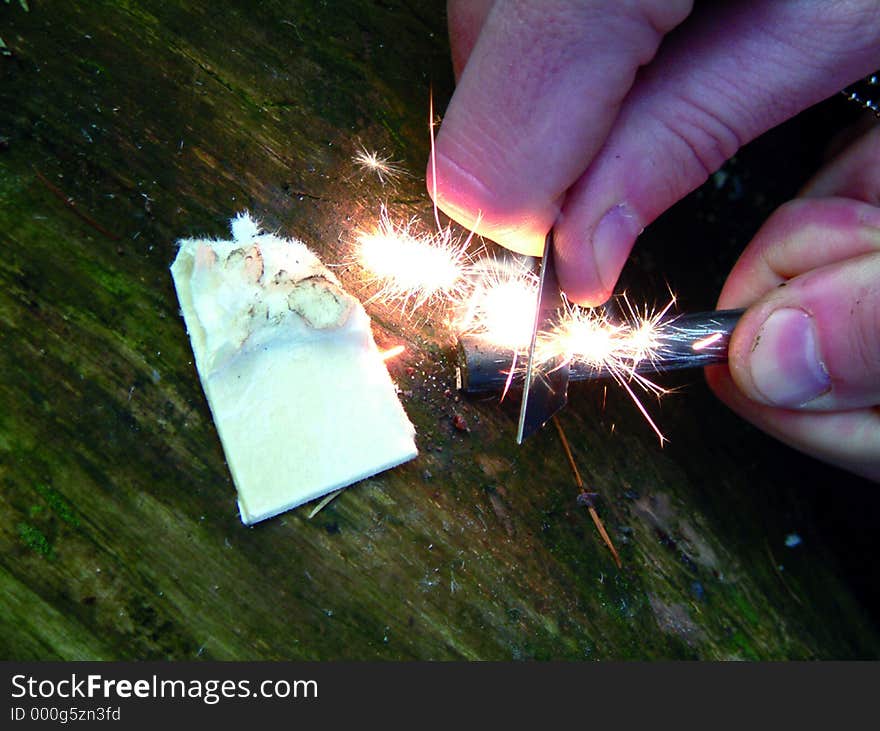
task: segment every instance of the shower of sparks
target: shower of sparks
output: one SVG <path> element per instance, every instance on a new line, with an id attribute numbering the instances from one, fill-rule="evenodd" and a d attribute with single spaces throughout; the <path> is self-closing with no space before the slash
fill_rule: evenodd
<path id="1" fill-rule="evenodd" d="M 390 156 L 381 157 L 377 151 L 369 151 L 366 147 L 361 146 L 351 160 L 360 167 L 363 171 L 375 174 L 383 185 L 388 182 L 393 182 L 406 172 L 404 169 L 397 161 L 392 161 Z"/>
<path id="2" fill-rule="evenodd" d="M 441 301 L 458 300 L 463 296 L 466 285 L 463 274 L 469 259 L 467 252 L 470 237 L 463 241 L 448 228 L 435 232 L 420 232 L 417 218 L 403 223 L 393 222 L 383 205 L 378 222 L 372 230 L 357 232 L 355 247 L 355 259 L 381 287 L 371 299 L 402 303 L 404 311 L 410 306 L 414 310 L 433 300 Z"/>
<path id="3" fill-rule="evenodd" d="M 663 350 L 663 319 L 674 303 L 674 297 L 661 311 L 637 311 L 624 295 L 626 317 L 619 322 L 612 321 L 602 310 L 577 307 L 565 300 L 554 327 L 537 335 L 535 357 L 538 373 L 567 364 L 573 367 L 606 372 L 625 390 L 663 444 L 666 439 L 636 394 L 632 384 L 658 397 L 669 392 L 636 371 L 643 361 L 654 362 Z M 496 346 L 511 350 L 513 354 L 511 373 L 515 370 L 518 356 L 528 347 L 537 299 L 538 282 L 536 275 L 523 264 L 513 261 L 501 262 L 491 259 L 484 259 L 470 267 L 476 276 L 472 294 L 455 324 L 460 333 L 477 334 Z"/>
<path id="4" fill-rule="evenodd" d="M 607 315 L 596 309 L 581 308 L 566 301 L 555 325 L 548 331 L 539 333 L 536 343 L 536 363 L 558 367 L 559 360 L 573 367 L 591 368 L 605 372 L 625 390 L 663 444 L 666 439 L 630 385 L 634 383 L 646 391 L 658 397 L 669 392 L 636 371 L 642 361 L 655 362 L 661 350 L 663 337 L 662 320 L 674 303 L 674 298 L 660 311 L 653 313 L 646 311 L 642 315 L 634 309 L 624 295 L 623 299 L 629 317 L 620 322 L 612 322 Z"/>
<path id="5" fill-rule="evenodd" d="M 511 365 L 501 399 L 505 398 L 516 372 L 518 358 L 530 342 L 538 293 L 538 278 L 522 258 L 498 258 L 492 256 L 479 259 L 468 270 L 470 285 L 469 297 L 463 301 L 452 326 L 461 334 L 479 335 L 488 342 L 511 351 L 512 355 Z"/>
<path id="6" fill-rule="evenodd" d="M 641 313 L 632 305 L 624 291 L 621 298 L 627 313 L 625 318 L 630 325 L 631 330 L 628 356 L 633 368 L 645 360 L 654 363 L 662 353 L 665 332 L 662 324 L 668 312 L 675 304 L 676 300 L 674 294 L 670 293 L 670 300 L 663 308 L 652 312 L 646 305 Z"/>
<path id="7" fill-rule="evenodd" d="M 436 231 L 424 231 L 418 219 L 413 218 L 403 223 L 394 223 L 386 207 L 382 206 L 378 222 L 371 230 L 357 232 L 354 250 L 355 260 L 380 287 L 368 302 L 379 300 L 402 303 L 402 311 L 414 312 L 426 304 L 453 305 L 465 299 L 471 290 L 471 283 L 464 274 L 474 258 L 467 252 L 480 219 L 479 214 L 466 237 L 459 236 L 450 225 L 441 226 L 437 204 L 436 171 L 434 177 L 434 203 L 433 208 Z M 382 181 L 403 174 L 404 170 L 387 158 L 383 158 L 361 146 L 353 160 L 364 169 L 374 171 Z M 429 105 L 429 130 L 432 170 L 434 165 L 434 131 L 433 98 Z"/>
<path id="8" fill-rule="evenodd" d="M 467 251 L 479 221 L 478 217 L 465 240 L 441 225 L 437 205 L 437 183 L 434 143 L 435 120 L 431 98 L 429 117 L 434 213 L 437 232 L 423 230 L 418 219 L 397 223 L 383 205 L 377 223 L 369 230 L 357 231 L 353 258 L 378 288 L 367 303 L 377 300 L 401 304 L 403 311 L 414 311 L 429 303 L 452 308 L 451 325 L 458 334 L 476 334 L 495 346 L 512 351 L 512 361 L 505 394 L 515 374 L 519 357 L 529 346 L 538 298 L 538 278 L 524 259 L 487 257 L 476 259 Z M 643 361 L 656 362 L 663 354 L 663 318 L 674 303 L 674 297 L 660 312 L 637 311 L 623 294 L 625 316 L 617 323 L 598 309 L 579 308 L 564 299 L 555 324 L 549 331 L 538 333 L 535 352 L 538 374 L 563 364 L 606 372 L 626 391 L 663 444 L 665 438 L 637 396 L 631 383 L 658 397 L 669 392 L 636 371 Z M 402 166 L 362 145 L 352 159 L 363 171 L 374 173 L 383 184 L 404 174 Z M 695 342 L 694 350 L 713 344 L 718 338 Z M 385 358 L 398 354 L 388 351 Z"/>
<path id="9" fill-rule="evenodd" d="M 451 326 L 457 333 L 477 335 L 496 346 L 511 351 L 512 359 L 505 395 L 529 344 L 538 294 L 538 277 L 522 258 L 485 256 L 476 260 L 467 253 L 472 234 L 462 241 L 450 227 L 424 232 L 416 218 L 402 223 L 394 222 L 383 205 L 377 224 L 370 230 L 357 232 L 355 244 L 355 260 L 379 286 L 369 301 L 400 302 L 403 311 L 414 311 L 430 303 L 452 308 Z M 627 393 L 663 444 L 666 439 L 636 394 L 633 384 L 659 398 L 668 391 L 638 372 L 638 365 L 663 359 L 663 319 L 674 303 L 674 297 L 660 312 L 638 311 L 623 295 L 625 317 L 615 322 L 601 310 L 577 307 L 565 300 L 554 327 L 537 335 L 536 348 L 538 374 L 561 364 L 607 372 Z"/>
<path id="10" fill-rule="evenodd" d="M 480 335 L 487 341 L 516 353 L 529 345 L 537 300 L 538 278 L 522 259 L 484 257 L 469 267 L 468 274 L 472 288 L 469 297 L 464 301 L 453 327 L 460 333 Z"/>

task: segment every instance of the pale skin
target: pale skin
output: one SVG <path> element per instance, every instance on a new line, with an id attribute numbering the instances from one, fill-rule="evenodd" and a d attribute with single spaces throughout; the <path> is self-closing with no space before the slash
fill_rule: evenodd
<path id="1" fill-rule="evenodd" d="M 656 217 L 699 185 L 743 144 L 880 67 L 880 4 L 869 0 L 769 0 L 701 4 L 695 12 L 689 0 L 449 0 L 449 17 L 453 64 L 459 82 L 437 137 L 434 165 L 428 164 L 428 187 L 442 211 L 482 235 L 518 252 L 540 254 L 546 232 L 554 226 L 558 272 L 565 294 L 583 305 L 599 305 L 609 297 L 639 233 Z M 755 236 L 730 274 L 718 300 L 718 308 L 748 307 L 732 338 L 729 367 L 710 368 L 706 375 L 715 393 L 740 415 L 796 449 L 880 482 L 880 123 L 820 171 L 798 198 L 777 210 Z"/>

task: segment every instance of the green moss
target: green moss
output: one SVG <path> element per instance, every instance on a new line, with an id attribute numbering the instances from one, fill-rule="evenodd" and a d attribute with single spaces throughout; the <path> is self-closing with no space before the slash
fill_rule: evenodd
<path id="1" fill-rule="evenodd" d="M 100 64 L 88 59 L 79 59 L 78 64 L 81 70 L 87 73 L 96 74 L 106 74 L 106 69 Z"/>
<path id="2" fill-rule="evenodd" d="M 755 625 L 760 624 L 760 617 L 749 600 L 739 592 L 734 589 L 728 592 L 727 600 L 735 607 L 739 617 L 750 624 Z"/>
<path id="3" fill-rule="evenodd" d="M 41 484 L 35 486 L 36 492 L 41 495 L 55 515 L 65 523 L 73 527 L 79 527 L 80 523 L 79 519 L 69 501 L 55 489 L 47 485 Z"/>
<path id="4" fill-rule="evenodd" d="M 742 632 L 736 631 L 731 637 L 731 642 L 739 659 L 751 661 L 758 661 L 762 659 L 759 653 L 755 651 L 748 639 Z"/>
<path id="5" fill-rule="evenodd" d="M 49 557 L 53 555 L 53 549 L 46 535 L 38 528 L 27 523 L 22 522 L 17 525 L 20 540 L 27 548 L 44 557 Z"/>

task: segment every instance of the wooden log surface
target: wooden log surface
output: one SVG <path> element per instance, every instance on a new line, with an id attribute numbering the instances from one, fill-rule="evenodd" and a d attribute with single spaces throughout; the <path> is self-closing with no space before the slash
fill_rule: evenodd
<path id="1" fill-rule="evenodd" d="M 415 216 L 432 225 L 422 170 L 429 151 L 429 94 L 441 113 L 453 89 L 442 2 L 278 0 L 263 3 L 139 0 L 80 3 L 33 0 L 29 8 L 0 3 L 0 33 L 10 54 L 0 57 L 0 652 L 4 659 L 382 659 L 831 658 L 877 657 L 880 644 L 870 587 L 877 584 L 873 523 L 879 502 L 872 486 L 794 453 L 743 423 L 712 398 L 697 372 L 663 378 L 676 392 L 646 405 L 671 441 L 663 447 L 622 391 L 599 384 L 575 384 L 561 420 L 624 565 L 618 571 L 577 498 L 572 475 L 553 429 L 515 446 L 515 404 L 455 395 L 454 338 L 435 310 L 409 314 L 376 301 L 368 306 L 379 345 L 405 343 L 406 353 L 388 364 L 418 434 L 419 459 L 353 486 L 310 520 L 308 505 L 249 529 L 240 524 L 231 480 L 198 378 L 168 270 L 178 237 L 226 234 L 229 217 L 247 207 L 271 229 L 302 238 L 329 263 L 344 263 L 355 230 L 375 222 L 382 203 L 400 220 Z M 756 141 L 644 234 L 623 278 L 631 297 L 662 304 L 672 286 L 683 310 L 710 309 L 738 252 L 773 208 L 794 193 L 819 163 L 825 142 L 853 116 L 840 98 Z M 360 144 L 400 161 L 410 174 L 386 185 L 351 162 Z M 339 273 L 349 290 L 368 300 L 371 286 L 351 267 Z M 797 548 L 784 545 L 791 533 L 803 539 Z"/>

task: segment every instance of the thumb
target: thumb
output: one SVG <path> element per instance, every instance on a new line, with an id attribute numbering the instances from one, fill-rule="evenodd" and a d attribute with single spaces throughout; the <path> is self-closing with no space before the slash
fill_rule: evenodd
<path id="1" fill-rule="evenodd" d="M 689 15 L 690 0 L 636 0 L 628 2 L 565 0 L 495 2 L 490 9 L 471 7 L 470 36 L 461 36 L 459 2 L 449 7 L 456 70 L 467 53 L 467 61 L 436 138 L 435 149 L 426 171 L 427 188 L 437 206 L 458 222 L 520 254 L 541 255 L 546 233 L 556 220 L 565 191 L 579 178 L 603 143 L 640 66 L 651 60 L 665 34 Z M 476 41 L 472 28 L 481 23 Z"/>
<path id="2" fill-rule="evenodd" d="M 556 266 L 561 285 L 570 299 L 585 305 L 598 305 L 609 297 L 639 232 L 684 195 L 697 187 L 744 143 L 830 95 L 876 67 L 880 31 L 876 2 L 826 3 L 793 0 L 789 2 L 769 2 L 702 4 L 679 30 L 667 37 L 652 63 L 643 69 L 625 100 L 605 144 L 578 181 L 569 190 L 556 223 Z"/>
<path id="3" fill-rule="evenodd" d="M 818 410 L 845 410 L 880 404 L 880 253 L 873 252 L 818 268 L 795 277 L 751 306 L 732 335 L 729 356 L 729 367 L 732 378 L 741 391 L 753 401 L 780 408 Z"/>

